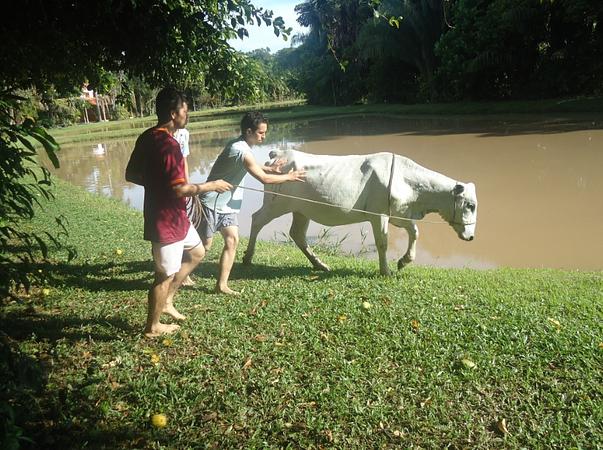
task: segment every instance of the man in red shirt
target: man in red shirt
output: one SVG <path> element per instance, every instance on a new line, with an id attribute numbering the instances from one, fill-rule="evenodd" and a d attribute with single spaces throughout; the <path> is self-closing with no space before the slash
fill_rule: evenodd
<path id="1" fill-rule="evenodd" d="M 186 210 L 186 202 L 185 198 L 209 191 L 224 192 L 231 189 L 232 185 L 222 180 L 218 180 L 200 184 L 191 184 L 187 182 L 183 157 L 178 143 L 173 135 L 177 130 L 185 127 L 188 120 L 188 108 L 184 94 L 170 87 L 160 90 L 156 99 L 157 126 L 147 130 L 138 138 L 126 171 L 126 180 L 145 186 L 144 209 L 144 239 L 151 241 L 155 272 L 155 279 L 148 296 L 148 315 L 144 332 L 147 337 L 153 337 L 174 332 L 180 327 L 175 324 L 164 324 L 160 322 L 161 313 L 166 313 L 179 321 L 186 318 L 176 310 L 173 304 L 173 297 L 183 281 L 204 257 L 205 251 L 195 227 L 191 226 Z"/>

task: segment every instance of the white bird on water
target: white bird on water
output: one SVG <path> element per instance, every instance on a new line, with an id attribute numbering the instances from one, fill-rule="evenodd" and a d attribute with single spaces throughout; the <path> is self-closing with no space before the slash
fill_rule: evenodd
<path id="1" fill-rule="evenodd" d="M 106 150 L 104 146 L 104 145 L 99 143 L 95 148 L 94 146 L 92 151 L 94 155 L 101 155 L 105 154 Z"/>

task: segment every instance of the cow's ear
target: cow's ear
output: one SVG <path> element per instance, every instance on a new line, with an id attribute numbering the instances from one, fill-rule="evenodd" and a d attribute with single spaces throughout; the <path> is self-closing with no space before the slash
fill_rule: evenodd
<path id="1" fill-rule="evenodd" d="M 456 184 L 453 190 L 453 193 L 456 195 L 458 195 L 464 192 L 464 185 L 460 184 Z"/>

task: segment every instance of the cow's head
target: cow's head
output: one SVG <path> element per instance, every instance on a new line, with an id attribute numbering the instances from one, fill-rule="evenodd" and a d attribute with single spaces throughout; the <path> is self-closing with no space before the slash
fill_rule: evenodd
<path id="1" fill-rule="evenodd" d="M 477 219 L 477 201 L 475 185 L 472 183 L 462 184 L 464 183 L 457 183 L 452 192 L 453 200 L 452 208 L 450 216 L 447 220 L 457 233 L 460 239 L 470 241 L 474 239 Z"/>

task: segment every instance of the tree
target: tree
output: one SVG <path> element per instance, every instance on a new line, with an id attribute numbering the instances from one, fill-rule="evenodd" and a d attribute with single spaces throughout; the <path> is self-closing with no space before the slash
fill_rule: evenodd
<path id="1" fill-rule="evenodd" d="M 309 28 L 307 35 L 301 39 L 303 44 L 294 51 L 302 55 L 299 59 L 303 62 L 297 78 L 311 103 L 345 104 L 361 100 L 366 95 L 366 87 L 363 81 L 367 71 L 365 61 L 359 58 L 356 43 L 362 24 L 371 16 L 371 11 L 366 1 L 352 0 L 307 0 L 295 7 L 298 17 L 297 21 L 302 25 Z"/>
<path id="2" fill-rule="evenodd" d="M 394 33 L 398 51 L 396 58 L 416 69 L 426 92 L 431 90 L 435 71 L 438 66 L 435 49 L 437 43 L 446 29 L 443 0 L 385 0 L 372 2 L 377 8 L 374 15 L 385 19 L 391 30 L 387 34 Z M 428 96 L 434 98 L 434 93 L 430 92 Z"/>
<path id="3" fill-rule="evenodd" d="M 275 33 L 289 35 L 282 18 L 272 19 L 272 12 L 253 6 L 249 0 L 230 0 L 226 1 L 206 0 L 188 2 L 175 0 L 108 0 L 104 1 L 86 0 L 67 2 L 60 0 L 23 0 L 4 12 L 0 37 L 3 43 L 4 62 L 0 70 L 4 84 L 9 87 L 50 82 L 57 84 L 59 90 L 73 85 L 74 80 L 82 80 L 98 73 L 100 68 L 142 76 L 147 80 L 157 83 L 190 81 L 202 74 L 218 86 L 229 81 L 220 77 L 220 69 L 229 63 L 234 53 L 227 40 L 237 36 L 243 38 L 249 34 L 243 25 L 257 23 L 272 27 Z"/>
<path id="4" fill-rule="evenodd" d="M 441 92 L 446 92 L 451 99 L 482 99 L 555 97 L 600 92 L 603 87 L 603 29 L 599 26 L 603 21 L 603 3 L 599 0 L 581 0 L 576 2 L 527 0 L 457 0 L 452 9 L 450 18 L 455 27 L 444 35 L 438 44 L 437 49 L 441 64 L 438 70 L 438 82 Z"/>
<path id="5" fill-rule="evenodd" d="M 0 96 L 0 167 L 0 299 L 11 295 L 11 286 L 19 283 L 27 289 L 30 284 L 29 264 L 36 258 L 35 249 L 39 248 L 43 256 L 47 256 L 48 248 L 47 241 L 58 244 L 57 238 L 49 233 L 42 236 L 21 229 L 20 220 L 33 217 L 35 203 L 39 204 L 38 197 L 49 199 L 53 197 L 49 189 L 50 181 L 48 170 L 37 166 L 35 158 L 37 153 L 32 141 L 36 141 L 43 146 L 54 165 L 58 167 L 56 153 L 58 146 L 44 128 L 37 126 L 33 120 L 27 119 L 20 124 L 15 123 L 15 114 L 23 98 L 4 92 Z M 62 220 L 57 217 L 57 224 L 64 230 Z"/>
<path id="6" fill-rule="evenodd" d="M 231 84 L 236 52 L 226 43 L 229 38 L 249 36 L 245 24 L 264 24 L 271 27 L 277 35 L 290 33 L 279 16 L 273 20 L 273 12 L 256 7 L 248 0 L 204 0 L 192 1 L 170 0 L 81 0 L 66 2 L 59 0 L 23 0 L 4 10 L 0 37 L 4 62 L 0 65 L 0 181 L 0 263 L 2 271 L 0 294 L 6 295 L 14 283 L 28 284 L 26 270 L 9 271 L 9 265 L 17 259 L 27 262 L 35 243 L 45 253 L 48 240 L 56 242 L 55 236 L 39 237 L 19 230 L 17 221 L 31 217 L 37 194 L 50 198 L 48 173 L 36 166 L 34 141 L 41 143 L 54 164 L 58 165 L 56 142 L 30 118 L 21 123 L 17 116 L 20 99 L 14 95 L 15 90 L 35 86 L 43 90 L 53 85 L 61 92 L 72 92 L 73 88 L 88 78 L 94 85 L 102 81 L 102 75 L 108 71 L 139 77 L 151 86 L 166 83 L 185 85 L 203 76 L 212 89 L 225 89 Z"/>

